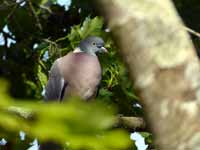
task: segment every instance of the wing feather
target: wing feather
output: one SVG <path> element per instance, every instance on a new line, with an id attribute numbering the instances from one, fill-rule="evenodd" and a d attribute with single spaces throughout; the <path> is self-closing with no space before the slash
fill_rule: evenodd
<path id="1" fill-rule="evenodd" d="M 47 101 L 56 100 L 60 100 L 62 97 L 62 92 L 64 87 L 65 89 L 65 82 L 63 77 L 60 72 L 58 64 L 58 61 L 54 61 L 56 62 L 53 64 L 49 73 L 49 79 L 47 85 L 45 89 L 45 100 Z"/>

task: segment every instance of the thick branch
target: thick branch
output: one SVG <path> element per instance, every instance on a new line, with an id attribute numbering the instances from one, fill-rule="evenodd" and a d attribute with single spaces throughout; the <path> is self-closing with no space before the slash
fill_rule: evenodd
<path id="1" fill-rule="evenodd" d="M 145 124 L 145 120 L 144 122 L 143 118 L 139 117 L 132 117 L 128 116 L 130 117 L 124 116 L 120 116 L 119 115 L 118 120 L 117 126 L 118 126 L 129 129 L 129 130 L 144 129 L 146 125 Z"/>
<path id="2" fill-rule="evenodd" d="M 136 89 L 139 91 L 139 95 L 144 107 L 148 126 L 155 136 L 155 143 L 159 149 L 167 150 L 165 149 L 178 150 L 189 149 L 196 150 L 200 149 L 200 121 L 199 117 L 200 111 L 199 107 L 200 95 L 200 67 L 198 59 L 188 35 L 182 28 L 182 23 L 176 12 L 174 7 L 170 0 L 121 0 L 98 0 L 101 11 L 108 23 L 116 43 L 119 47 L 128 67 Z"/>
<path id="3" fill-rule="evenodd" d="M 136 117 L 132 117 L 128 116 L 130 117 L 124 116 L 119 116 L 118 115 L 117 120 L 116 126 L 118 126 L 132 130 L 139 129 L 144 129 L 145 127 L 145 123 L 143 119 L 144 118 Z M 24 108 L 13 106 L 11 106 L 4 111 L 7 111 L 9 113 L 15 114 L 16 115 L 21 118 L 28 120 L 32 120 L 36 118 L 36 113 L 35 113 L 32 111 Z"/>

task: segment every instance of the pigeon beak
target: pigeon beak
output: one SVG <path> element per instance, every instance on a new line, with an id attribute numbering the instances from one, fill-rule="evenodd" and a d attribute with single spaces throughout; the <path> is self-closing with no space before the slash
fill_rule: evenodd
<path id="1" fill-rule="evenodd" d="M 108 53 L 108 50 L 104 47 L 102 46 L 101 48 L 102 52 L 107 53 Z"/>

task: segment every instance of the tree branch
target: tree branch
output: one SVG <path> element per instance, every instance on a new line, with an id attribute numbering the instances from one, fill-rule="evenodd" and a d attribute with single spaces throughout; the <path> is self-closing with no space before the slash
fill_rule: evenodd
<path id="1" fill-rule="evenodd" d="M 129 129 L 129 130 L 144 129 L 146 127 L 145 120 L 144 122 L 143 118 L 139 117 L 123 116 L 119 116 L 118 119 L 118 121 L 117 126 Z"/>
<path id="2" fill-rule="evenodd" d="M 143 129 L 145 128 L 145 123 L 143 119 L 144 118 L 138 117 L 122 116 L 117 116 L 117 121 L 116 126 L 119 127 L 125 128 L 130 130 Z M 14 114 L 21 118 L 28 120 L 34 120 L 32 119 L 36 118 L 36 114 L 32 111 L 27 109 L 15 106 L 11 106 L 5 110 L 9 113 L 10 113 Z"/>
<path id="3" fill-rule="evenodd" d="M 40 22 L 40 20 L 33 6 L 31 1 L 29 0 L 28 0 L 29 8 L 31 9 L 32 13 L 36 20 L 38 28 L 41 30 L 42 30 L 42 26 Z"/>
<path id="4" fill-rule="evenodd" d="M 199 129 L 200 121 L 199 117 L 200 111 L 200 107 L 199 103 L 200 99 L 200 67 L 198 58 L 188 34 L 181 28 L 183 25 L 181 20 L 178 16 L 174 6 L 170 0 L 141 0 L 108 0 L 98 0 L 98 7 L 107 21 L 115 41 L 119 48 L 129 69 L 130 74 L 143 106 L 148 126 L 151 130 L 155 138 L 155 145 L 160 149 L 164 150 L 168 149 L 173 150 L 196 150 L 200 149 L 200 127 Z"/>

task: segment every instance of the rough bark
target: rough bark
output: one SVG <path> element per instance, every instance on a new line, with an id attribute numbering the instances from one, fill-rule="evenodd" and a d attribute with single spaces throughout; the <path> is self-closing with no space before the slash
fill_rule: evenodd
<path id="1" fill-rule="evenodd" d="M 155 145 L 157 145 L 158 149 L 169 150 L 187 150 L 189 149 L 196 150 L 200 149 L 200 111 L 199 107 L 200 97 L 200 67 L 198 59 L 188 35 L 182 28 L 183 24 L 170 0 L 98 0 L 98 7 L 107 21 L 108 25 L 129 69 L 132 80 L 133 79 L 135 88 L 137 89 L 146 114 L 147 124 L 155 136 Z"/>

